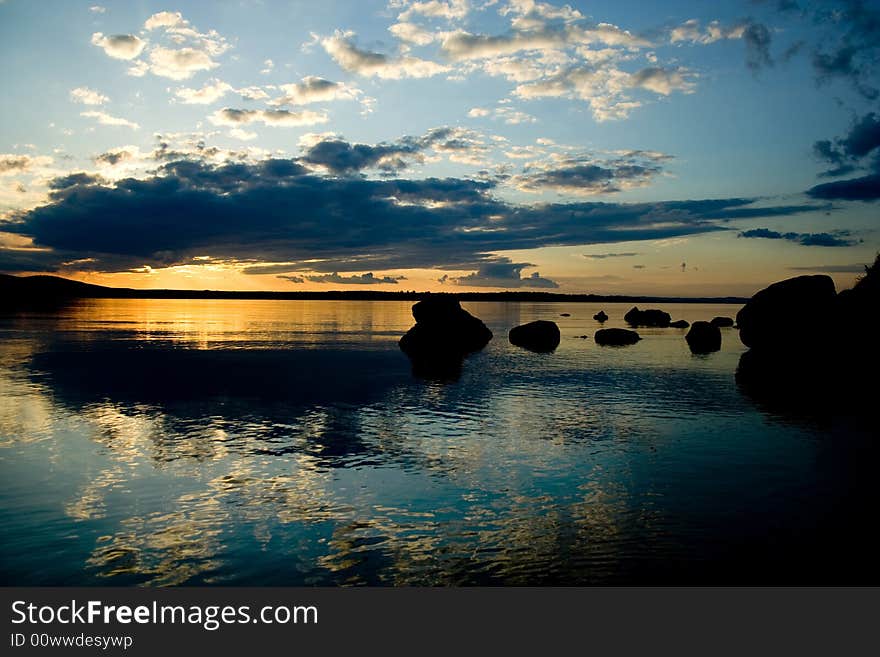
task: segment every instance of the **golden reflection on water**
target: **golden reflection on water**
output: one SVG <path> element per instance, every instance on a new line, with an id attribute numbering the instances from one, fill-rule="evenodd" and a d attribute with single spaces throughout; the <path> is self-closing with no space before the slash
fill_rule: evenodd
<path id="1" fill-rule="evenodd" d="M 502 368 L 524 363 L 524 385 L 463 392 L 461 386 L 415 382 L 407 375 L 362 404 L 337 403 L 334 399 L 298 406 L 297 392 L 275 404 L 254 402 L 242 411 L 230 400 L 126 399 L 73 397 L 65 402 L 52 380 L 28 365 L 36 353 L 107 349 L 108 343 L 138 350 L 157 342 L 175 349 L 317 349 L 332 346 L 390 350 L 397 359 L 396 340 L 412 323 L 409 302 L 173 300 L 97 300 L 81 302 L 57 314 L 13 319 L 0 349 L 0 450 L 6 460 L 39 441 L 56 465 L 75 455 L 67 496 L 59 505 L 73 526 L 101 528 L 83 567 L 104 582 L 127 576 L 148 585 L 227 582 L 237 542 L 252 542 L 258 551 L 287 550 L 310 561 L 303 582 L 457 584 L 478 574 L 512 583 L 533 582 L 567 550 L 595 545 L 596 568 L 609 568 L 626 522 L 653 523 L 652 510 L 634 508 L 627 482 L 629 448 L 619 440 L 639 427 L 634 417 L 557 393 L 528 377 L 534 361 L 561 372 L 588 357 L 593 346 L 581 341 L 563 343 L 557 361 L 510 350 L 502 332 L 471 369 L 498 379 Z M 570 476 L 568 468 L 584 466 L 567 451 L 585 439 L 617 436 L 577 452 L 577 458 L 594 462 L 587 481 L 566 481 L 565 502 L 540 491 L 542 482 Z M 481 305 L 478 313 L 504 322 L 523 321 L 525 310 Z M 548 316 L 561 310 L 549 303 L 535 311 Z M 284 553 L 266 558 L 270 563 L 284 563 Z"/>

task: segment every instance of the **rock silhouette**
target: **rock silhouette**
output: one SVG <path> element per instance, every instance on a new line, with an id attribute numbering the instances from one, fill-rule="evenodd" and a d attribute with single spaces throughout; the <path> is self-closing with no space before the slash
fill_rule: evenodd
<path id="1" fill-rule="evenodd" d="M 492 339 L 493 335 L 483 322 L 460 307 L 459 301 L 451 296 L 438 295 L 427 297 L 413 305 L 412 310 L 416 323 L 399 341 L 399 348 L 411 359 L 414 374 L 425 378 L 440 379 L 454 379 L 458 376 L 464 356 L 481 349 Z"/>
<path id="2" fill-rule="evenodd" d="M 632 330 L 617 328 L 599 329 L 595 334 L 594 339 L 597 344 L 604 346 L 623 346 L 637 343 L 641 338 L 637 332 Z"/>
<path id="3" fill-rule="evenodd" d="M 555 350 L 560 341 L 560 332 L 558 327 L 553 321 L 539 320 L 512 328 L 508 336 L 510 342 L 515 345 L 536 352 L 549 352 Z"/>
<path id="4" fill-rule="evenodd" d="M 668 327 L 675 328 L 687 328 L 691 325 L 687 320 L 677 320 L 670 323 Z"/>
<path id="5" fill-rule="evenodd" d="M 734 320 L 729 317 L 718 316 L 713 318 L 710 322 L 711 325 L 721 328 L 726 327 L 734 327 Z"/>
<path id="6" fill-rule="evenodd" d="M 561 313 L 560 316 L 563 317 L 569 317 L 571 316 L 570 313 Z"/>
<path id="7" fill-rule="evenodd" d="M 685 338 L 689 347 L 693 353 L 709 353 L 720 350 L 722 339 L 721 332 L 718 326 L 709 322 L 703 321 L 697 321 L 692 324 Z"/>
<path id="8" fill-rule="evenodd" d="M 593 316 L 593 319 L 601 323 L 603 323 L 608 320 L 608 315 L 603 311 L 599 311 L 598 313 Z"/>
<path id="9" fill-rule="evenodd" d="M 637 307 L 634 307 L 624 315 L 624 320 L 633 327 L 669 327 L 671 320 L 671 316 L 664 311 L 656 309 L 641 310 Z"/>
<path id="10" fill-rule="evenodd" d="M 827 328 L 816 322 L 816 317 L 830 317 L 835 305 L 835 287 L 831 278 L 823 274 L 797 277 L 775 283 L 755 294 L 749 302 L 737 313 L 736 320 L 741 341 L 748 347 L 760 349 L 779 349 L 786 350 L 800 347 L 814 348 L 817 341 L 821 341 Z"/>

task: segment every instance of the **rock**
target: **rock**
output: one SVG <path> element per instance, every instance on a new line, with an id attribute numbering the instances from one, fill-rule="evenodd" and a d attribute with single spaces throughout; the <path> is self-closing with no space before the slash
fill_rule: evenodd
<path id="1" fill-rule="evenodd" d="M 639 310 L 638 307 L 633 307 L 624 317 L 625 321 L 632 326 L 637 327 L 669 327 L 671 320 L 671 316 L 666 312 L 657 309 Z"/>
<path id="2" fill-rule="evenodd" d="M 593 316 L 593 319 L 601 323 L 603 323 L 608 320 L 608 315 L 603 311 L 599 311 L 598 313 Z"/>
<path id="3" fill-rule="evenodd" d="M 741 341 L 750 348 L 792 351 L 812 346 L 821 339 L 826 327 L 815 320 L 831 316 L 835 305 L 835 288 L 832 279 L 825 275 L 809 275 L 796 277 L 775 283 L 755 294 L 737 314 L 736 319 Z"/>
<path id="4" fill-rule="evenodd" d="M 560 316 L 563 317 L 569 317 L 571 316 L 570 313 L 561 313 Z"/>
<path id="5" fill-rule="evenodd" d="M 411 309 L 416 323 L 399 341 L 399 347 L 412 360 L 414 373 L 427 378 L 456 378 L 463 359 L 467 354 L 481 350 L 492 338 L 492 333 L 483 322 L 460 307 L 459 301 L 452 296 L 432 295 L 416 303 Z"/>
<path id="6" fill-rule="evenodd" d="M 638 333 L 632 330 L 617 328 L 611 328 L 607 329 L 601 329 L 596 332 L 594 338 L 596 343 L 603 346 L 621 346 L 635 344 L 641 339 Z"/>
<path id="7" fill-rule="evenodd" d="M 669 324 L 669 327 L 676 328 L 687 328 L 691 325 L 685 320 L 677 320 Z"/>
<path id="8" fill-rule="evenodd" d="M 579 336 L 575 336 L 581 339 L 587 339 L 590 337 L 587 335 L 581 335 Z"/>
<path id="9" fill-rule="evenodd" d="M 544 320 L 539 320 L 512 328 L 509 333 L 509 341 L 515 345 L 536 352 L 552 352 L 560 343 L 560 331 L 555 322 Z"/>
<path id="10" fill-rule="evenodd" d="M 726 327 L 734 327 L 734 320 L 729 317 L 719 316 L 713 318 L 710 322 L 711 325 L 721 328 Z"/>
<path id="11" fill-rule="evenodd" d="M 704 321 L 697 321 L 692 324 L 685 338 L 690 348 L 693 353 L 708 353 L 720 350 L 722 339 L 720 328 L 712 323 Z"/>

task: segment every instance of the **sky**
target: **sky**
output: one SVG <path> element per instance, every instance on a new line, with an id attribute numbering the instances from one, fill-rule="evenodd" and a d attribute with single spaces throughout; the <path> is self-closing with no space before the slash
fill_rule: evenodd
<path id="1" fill-rule="evenodd" d="M 612 1 L 553 4 L 529 0 L 235 1 L 203 2 L 0 0 L 0 273 L 49 273 L 100 284 L 145 288 L 260 290 L 537 290 L 578 293 L 708 296 L 749 295 L 774 281 L 807 273 L 826 273 L 846 288 L 880 250 L 880 5 L 854 0 Z"/>

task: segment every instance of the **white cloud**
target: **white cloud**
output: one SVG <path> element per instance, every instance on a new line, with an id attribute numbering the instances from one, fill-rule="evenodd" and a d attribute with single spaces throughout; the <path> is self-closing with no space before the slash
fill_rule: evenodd
<path id="1" fill-rule="evenodd" d="M 469 0 L 450 0 L 446 2 L 434 0 L 412 2 L 406 5 L 406 9 L 398 16 L 398 21 L 409 21 L 417 15 L 433 18 L 442 18 L 448 20 L 453 20 L 465 18 L 470 11 Z"/>
<path id="2" fill-rule="evenodd" d="M 189 47 L 178 49 L 170 49 L 162 47 L 157 47 L 150 51 L 151 72 L 157 75 L 177 80 L 188 79 L 197 72 L 216 68 L 219 64 L 213 61 L 207 52 Z"/>
<path id="3" fill-rule="evenodd" d="M 687 42 L 702 44 L 710 44 L 723 39 L 741 39 L 747 26 L 747 22 L 740 22 L 729 27 L 724 27 L 717 21 L 712 21 L 703 28 L 698 19 L 690 19 L 670 31 L 669 36 L 670 43 Z"/>
<path id="4" fill-rule="evenodd" d="M 662 95 L 669 95 L 675 91 L 686 93 L 693 93 L 696 84 L 690 79 L 695 75 L 685 68 L 671 69 L 666 69 L 658 67 L 650 67 L 638 71 L 631 76 L 630 80 L 632 86 L 646 89 Z"/>
<path id="5" fill-rule="evenodd" d="M 247 100 L 264 100 L 269 98 L 269 94 L 261 88 L 257 86 L 249 86 L 251 87 L 246 87 L 235 90 L 241 97 Z"/>
<path id="6" fill-rule="evenodd" d="M 180 12 L 175 12 L 163 11 L 154 14 L 148 18 L 144 25 L 145 30 L 153 30 L 162 27 L 166 28 L 180 26 L 187 24 Z"/>
<path id="7" fill-rule="evenodd" d="M 491 110 L 484 108 L 479 107 L 475 107 L 468 111 L 468 116 L 472 118 L 480 118 L 489 116 L 491 114 Z"/>
<path id="8" fill-rule="evenodd" d="M 299 112 L 293 112 L 286 110 L 247 110 L 227 108 L 223 108 L 209 115 L 208 119 L 213 125 L 235 127 L 260 122 L 268 126 L 293 127 L 326 123 L 329 119 L 325 113 L 306 110 Z"/>
<path id="9" fill-rule="evenodd" d="M 448 67 L 434 62 L 407 55 L 392 57 L 382 54 L 359 49 L 352 42 L 355 33 L 336 31 L 333 36 L 321 39 L 321 44 L 327 53 L 344 69 L 367 77 L 375 76 L 384 79 L 421 78 L 430 77 L 447 71 Z"/>
<path id="10" fill-rule="evenodd" d="M 411 22 L 400 22 L 391 25 L 388 29 L 395 37 L 402 41 L 419 46 L 427 45 L 440 38 L 440 33 L 433 31 L 427 30 Z"/>
<path id="11" fill-rule="evenodd" d="M 16 175 L 27 172 L 35 168 L 49 166 L 52 162 L 52 158 L 48 156 L 40 156 L 34 157 L 27 155 L 8 153 L 0 153 L 0 176 Z"/>
<path id="12" fill-rule="evenodd" d="M 98 5 L 94 5 L 89 7 L 89 10 L 93 13 L 102 14 L 106 13 L 107 9 L 105 7 Z"/>
<path id="13" fill-rule="evenodd" d="M 250 132 L 240 128 L 232 128 L 229 132 L 229 136 L 242 141 L 249 141 L 255 139 L 258 135 L 254 132 Z"/>
<path id="14" fill-rule="evenodd" d="M 266 59 L 263 63 L 264 68 L 259 72 L 265 75 L 270 73 L 274 68 L 274 63 L 272 59 Z"/>
<path id="15" fill-rule="evenodd" d="M 175 95 L 183 104 L 211 104 L 217 101 L 228 92 L 233 90 L 233 87 L 227 83 L 217 79 L 209 80 L 201 89 L 183 88 L 179 88 L 175 91 Z"/>
<path id="16" fill-rule="evenodd" d="M 138 124 L 123 118 L 113 116 L 101 111 L 88 111 L 86 112 L 82 112 L 80 115 L 87 118 L 93 118 L 103 125 L 112 126 L 118 126 L 127 127 L 136 130 L 140 127 Z"/>
<path id="17" fill-rule="evenodd" d="M 84 87 L 78 87 L 70 91 L 70 97 L 72 101 L 87 105 L 101 105 L 109 101 L 109 98 L 97 91 Z"/>
<path id="18" fill-rule="evenodd" d="M 303 105 L 318 102 L 326 102 L 336 100 L 355 100 L 361 95 L 361 91 L 355 87 L 314 76 L 307 76 L 298 83 L 279 85 L 285 95 L 272 101 L 272 105 Z"/>
<path id="19" fill-rule="evenodd" d="M 106 36 L 100 32 L 95 32 L 91 38 L 91 43 L 96 46 L 101 47 L 107 55 L 113 58 L 125 60 L 133 59 L 139 56 L 146 45 L 144 41 L 135 35 L 127 34 L 110 35 Z"/>

